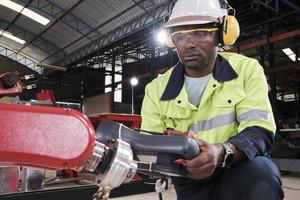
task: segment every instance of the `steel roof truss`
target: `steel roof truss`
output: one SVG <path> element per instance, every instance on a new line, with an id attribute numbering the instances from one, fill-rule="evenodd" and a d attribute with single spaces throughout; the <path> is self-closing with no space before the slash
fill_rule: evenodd
<path id="1" fill-rule="evenodd" d="M 146 13 L 136 18 L 112 31 L 96 40 L 73 52 L 68 55 L 65 60 L 64 63 L 65 66 L 70 64 L 81 59 L 86 56 L 97 51 L 97 50 L 109 45 L 127 36 L 131 35 L 131 34 L 149 26 L 163 19 L 169 14 L 173 4 L 175 3 L 175 0 L 171 0 L 173 1 L 168 2 L 157 7 L 153 10 Z"/>
<path id="2" fill-rule="evenodd" d="M 59 19 L 62 14 L 66 12 L 67 11 L 53 3 L 49 0 L 34 0 L 31 5 L 31 6 L 48 15 L 54 18 L 55 19 Z M 81 34 L 84 35 L 88 32 L 89 32 L 94 29 L 93 28 L 83 21 L 71 13 L 67 13 L 60 21 Z M 15 0 L 18 2 L 26 3 L 29 0 Z M 92 40 L 89 34 L 85 36 L 90 40 Z M 97 34 L 95 36 L 101 33 L 97 32 L 96 31 Z"/>
<path id="3" fill-rule="evenodd" d="M 255 0 L 253 1 L 261 5 L 262 5 L 272 11 L 278 13 L 279 11 L 279 4 L 278 0 Z"/>
<path id="4" fill-rule="evenodd" d="M 37 67 L 36 62 L 35 63 L 32 59 L 25 57 L 25 56 L 14 51 L 5 47 L 0 45 L 0 55 L 4 56 L 18 62 L 39 73 L 40 74 L 42 73 L 42 69 L 39 67 Z"/>
<path id="5" fill-rule="evenodd" d="M 28 41 L 36 37 L 36 35 L 22 28 L 15 25 L 11 25 L 10 29 L 8 31 L 13 34 L 13 35 L 18 36 L 26 41 Z M 37 40 L 32 43 L 32 45 L 39 49 L 47 53 L 52 52 L 55 50 L 58 50 L 59 48 L 50 42 L 45 40 L 41 38 L 38 38 Z M 4 26 L 7 26 L 5 25 L 10 23 L 1 19 L 0 20 L 0 24 Z"/>

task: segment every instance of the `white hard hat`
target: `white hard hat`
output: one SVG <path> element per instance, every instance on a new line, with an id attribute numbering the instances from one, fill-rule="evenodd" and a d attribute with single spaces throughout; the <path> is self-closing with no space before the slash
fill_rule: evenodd
<path id="1" fill-rule="evenodd" d="M 169 19 L 165 26 L 167 28 L 178 26 L 187 25 L 205 24 L 213 22 L 215 22 L 219 23 L 221 18 L 226 15 L 227 15 L 227 11 L 226 8 L 222 8 L 219 0 L 178 0 L 175 5 L 173 9 Z"/>

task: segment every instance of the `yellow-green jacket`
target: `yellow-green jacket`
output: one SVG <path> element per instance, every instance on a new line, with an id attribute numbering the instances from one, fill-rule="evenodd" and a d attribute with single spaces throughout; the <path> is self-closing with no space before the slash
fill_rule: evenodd
<path id="1" fill-rule="evenodd" d="M 268 86 L 263 69 L 256 60 L 234 53 L 221 53 L 217 56 L 213 74 L 208 83 L 201 100 L 199 107 L 196 107 L 189 102 L 187 93 L 184 84 L 184 67 L 181 62 L 153 81 L 146 86 L 142 109 L 141 113 L 142 117 L 142 125 L 141 129 L 149 131 L 163 132 L 168 128 L 183 132 L 192 131 L 196 133 L 197 137 L 211 143 L 222 143 L 229 141 L 245 152 L 248 157 L 252 157 L 256 155 L 264 153 L 265 149 L 269 149 L 272 143 L 272 136 L 276 129 L 271 107 L 268 97 Z"/>

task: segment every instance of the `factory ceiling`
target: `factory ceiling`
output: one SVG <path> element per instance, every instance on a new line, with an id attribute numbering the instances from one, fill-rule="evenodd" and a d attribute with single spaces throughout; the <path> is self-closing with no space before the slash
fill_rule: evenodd
<path id="1" fill-rule="evenodd" d="M 84 59 L 91 58 L 96 54 L 102 53 L 102 57 L 109 59 L 111 50 L 124 55 L 133 52 L 134 48 L 146 49 L 154 43 L 148 38 L 153 38 L 154 30 L 162 27 L 164 18 L 169 15 L 175 0 L 55 0 L 0 0 L 0 54 L 15 60 L 40 73 L 44 70 L 39 65 L 52 65 L 68 67 L 78 63 Z M 281 50 L 290 48 L 297 61 L 299 55 L 300 17 L 300 4 L 298 0 L 229 0 L 229 4 L 236 10 L 236 15 L 241 27 L 241 36 L 235 46 L 225 47 L 224 50 L 237 51 L 255 57 L 261 57 L 262 54 L 277 50 L 275 65 L 285 65 L 295 62 Z M 117 46 L 122 43 L 121 47 L 126 46 L 126 50 L 118 51 Z M 142 45 L 137 47 L 136 43 Z"/>

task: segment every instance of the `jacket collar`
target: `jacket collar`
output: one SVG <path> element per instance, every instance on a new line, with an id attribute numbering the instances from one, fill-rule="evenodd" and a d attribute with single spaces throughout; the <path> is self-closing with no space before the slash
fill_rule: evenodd
<path id="1" fill-rule="evenodd" d="M 183 64 L 179 61 L 174 67 L 166 87 L 160 99 L 161 100 L 170 100 L 176 98 L 179 94 L 184 84 L 184 77 L 185 69 Z M 238 77 L 237 73 L 235 72 L 229 62 L 224 58 L 218 54 L 213 72 L 213 76 L 217 81 L 222 82 L 229 81 L 234 79 Z"/>

